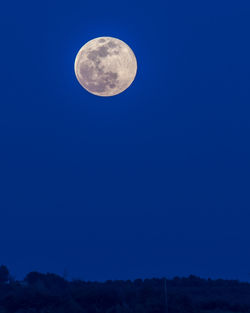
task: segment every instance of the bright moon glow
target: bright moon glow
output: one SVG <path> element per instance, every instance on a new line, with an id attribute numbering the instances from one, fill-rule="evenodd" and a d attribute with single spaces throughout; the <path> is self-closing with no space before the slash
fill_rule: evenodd
<path id="1" fill-rule="evenodd" d="M 136 76 L 137 68 L 137 63 L 135 55 L 129 46 L 124 42 L 116 38 L 110 37 L 98 37 L 86 43 L 79 51 L 76 57 L 74 67 L 77 79 L 81 85 L 83 87 L 92 94 L 100 96 L 114 96 L 126 90 L 131 84 Z"/>

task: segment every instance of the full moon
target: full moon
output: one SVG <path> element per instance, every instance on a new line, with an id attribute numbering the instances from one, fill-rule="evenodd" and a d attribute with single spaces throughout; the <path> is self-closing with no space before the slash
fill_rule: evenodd
<path id="1" fill-rule="evenodd" d="M 116 38 L 110 37 L 99 37 L 87 42 L 79 51 L 76 57 L 74 66 L 76 78 L 82 86 L 89 92 L 98 96 L 114 96 L 126 90 L 131 84 L 136 76 L 137 68 L 137 63 L 135 55 L 129 46 L 124 42 Z"/>

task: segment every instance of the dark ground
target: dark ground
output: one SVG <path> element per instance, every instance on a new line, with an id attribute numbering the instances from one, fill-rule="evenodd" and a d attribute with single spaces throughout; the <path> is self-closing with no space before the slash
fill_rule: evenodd
<path id="1" fill-rule="evenodd" d="M 68 281 L 62 277 L 57 275 L 48 273 L 44 274 L 34 272 L 28 273 L 23 281 L 17 281 L 10 275 L 8 269 L 4 266 L 0 266 L 0 313 L 93 313 L 97 312 L 114 313 L 183 313 L 202 312 L 206 313 L 211 312 L 221 313 L 232 312 L 250 312 L 250 284 L 241 282 L 234 280 L 225 280 L 219 279 L 215 280 L 207 279 L 202 279 L 192 275 L 187 278 L 181 278 L 177 277 L 170 280 L 165 278 L 141 279 L 122 281 L 90 282 L 77 280 L 73 281 Z"/>

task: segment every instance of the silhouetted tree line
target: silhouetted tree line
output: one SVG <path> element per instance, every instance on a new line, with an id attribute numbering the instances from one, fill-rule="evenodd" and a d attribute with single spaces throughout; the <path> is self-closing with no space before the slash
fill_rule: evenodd
<path id="1" fill-rule="evenodd" d="M 181 278 L 177 277 L 166 281 L 167 289 L 167 294 L 164 288 L 164 279 L 152 278 L 154 279 L 140 279 L 123 281 L 89 282 L 79 280 L 67 281 L 60 276 L 48 273 L 44 274 L 36 272 L 32 272 L 27 275 L 23 281 L 17 281 L 12 278 L 6 266 L 0 266 L 0 313 L 194 313 L 205 313 L 212 312 L 216 313 L 237 312 L 250 312 L 250 284 L 241 282 L 234 280 L 220 280 L 202 279 L 192 275 L 187 278 Z"/>

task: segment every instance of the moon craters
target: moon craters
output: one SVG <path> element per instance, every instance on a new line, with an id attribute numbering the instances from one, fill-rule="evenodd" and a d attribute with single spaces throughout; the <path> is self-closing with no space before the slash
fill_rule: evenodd
<path id="1" fill-rule="evenodd" d="M 136 59 L 131 49 L 122 41 L 118 39 L 110 37 L 100 37 L 90 41 L 81 48 L 76 58 L 75 65 L 75 70 L 76 76 L 80 84 L 91 93 L 101 96 L 112 96 L 120 93 L 129 87 L 135 77 L 137 69 L 137 64 Z"/>

